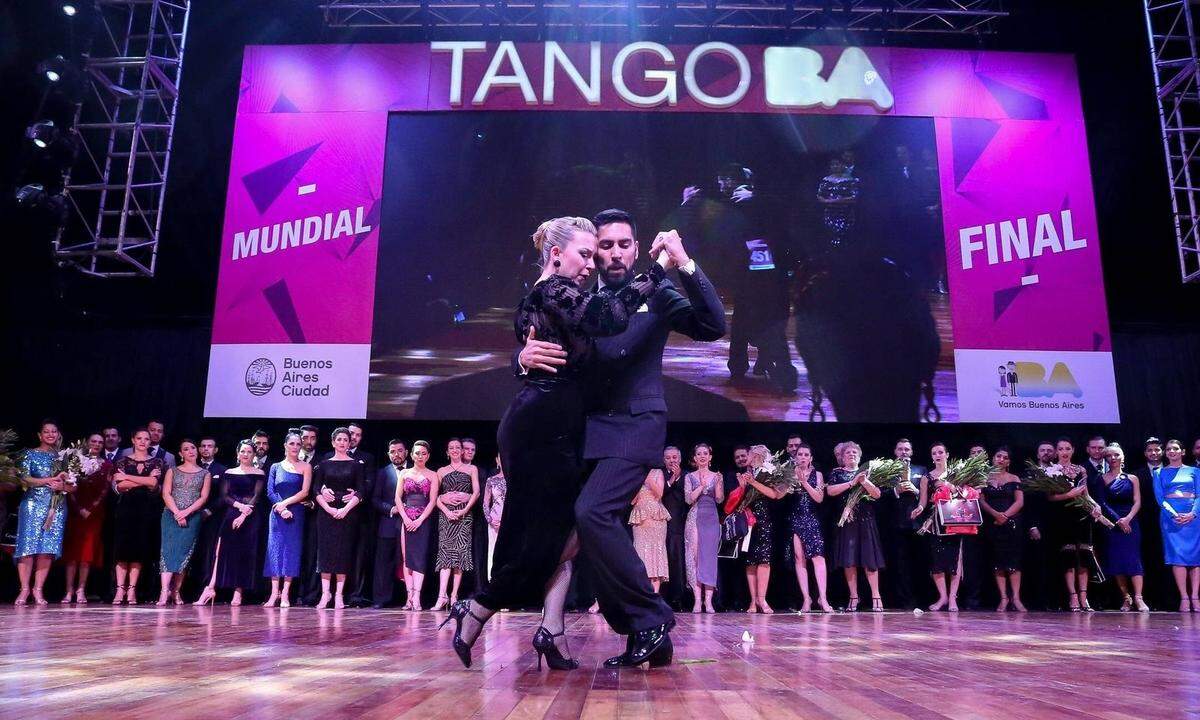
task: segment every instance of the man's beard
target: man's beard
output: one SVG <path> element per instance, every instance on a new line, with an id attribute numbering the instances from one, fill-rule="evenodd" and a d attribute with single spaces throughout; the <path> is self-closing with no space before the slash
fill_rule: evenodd
<path id="1" fill-rule="evenodd" d="M 601 270 L 599 274 L 604 284 L 610 286 L 623 286 L 629 282 L 631 275 L 629 268 L 620 263 L 614 263 Z M 622 273 L 620 279 L 613 279 L 610 273 L 614 268 Z"/>

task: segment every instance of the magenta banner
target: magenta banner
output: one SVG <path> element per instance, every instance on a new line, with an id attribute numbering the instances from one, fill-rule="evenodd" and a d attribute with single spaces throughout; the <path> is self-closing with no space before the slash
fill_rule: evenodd
<path id="1" fill-rule="evenodd" d="M 495 388 L 516 345 L 504 313 L 520 299 L 520 238 L 560 202 L 532 189 L 512 199 L 503 181 L 526 189 L 527 163 L 559 187 L 578 187 L 580 215 L 621 202 L 639 203 L 644 247 L 658 229 L 680 228 L 702 267 L 712 269 L 737 327 L 753 320 L 743 287 L 778 273 L 782 306 L 770 323 L 709 348 L 672 340 L 664 367 L 677 384 L 676 420 L 907 420 L 908 410 L 871 413 L 855 406 L 845 386 L 895 383 L 914 395 L 911 419 L 948 422 L 1115 422 L 1119 421 L 1087 143 L 1073 58 L 1064 55 L 889 48 L 479 42 L 382 45 L 253 46 L 245 51 L 225 213 L 206 407 L 208 416 L 314 418 L 495 417 L 484 391 L 475 404 L 454 405 L 463 388 Z M 929 342 L 923 367 L 880 380 L 886 370 L 862 368 L 862 378 L 836 378 L 821 369 L 829 346 L 856 357 L 855 339 L 841 339 L 813 348 L 814 328 L 847 326 L 813 289 L 850 264 L 845 247 L 853 247 L 862 285 L 850 293 L 881 321 L 896 308 L 868 269 L 896 267 L 911 288 L 916 327 L 928 328 Z M 723 280 L 718 213 L 748 213 L 753 206 L 766 225 L 732 242 L 752 260 Z M 429 248 L 462 258 L 469 242 L 490 245 L 484 276 L 468 293 Z M 743 353 L 762 359 L 776 338 L 786 345 L 794 375 L 759 361 L 757 375 L 737 366 Z M 514 203 L 511 262 L 482 224 Z M 684 150 L 663 161 L 655 153 L 693 132 L 711 171 Z M 732 164 L 743 169 L 731 196 L 716 180 Z M 608 137 L 591 163 L 568 157 Z M 498 160 L 515 145 L 525 148 L 523 159 Z M 646 189 L 632 200 L 622 200 L 631 186 Z M 620 176 L 609 191 L 598 179 Z"/>

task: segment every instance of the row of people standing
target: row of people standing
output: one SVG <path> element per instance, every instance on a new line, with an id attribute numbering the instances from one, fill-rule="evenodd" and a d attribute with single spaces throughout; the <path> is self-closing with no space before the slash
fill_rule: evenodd
<path id="1" fill-rule="evenodd" d="M 1004 446 L 989 455 L 993 468 L 982 488 L 956 486 L 947 481 L 949 451 L 943 442 L 930 446 L 930 468 L 912 463 L 912 442 L 898 441 L 895 456 L 909 463 L 909 478 L 884 492 L 873 486 L 863 470 L 861 449 L 854 442 L 840 443 L 834 452 L 838 466 L 826 477 L 814 468 L 811 448 L 794 435 L 786 448 L 796 467 L 799 486 L 778 509 L 772 507 L 782 494 L 755 481 L 755 470 L 770 456 L 765 446 L 735 448 L 734 469 L 723 477 L 712 469 L 712 448 L 703 443 L 693 448 L 694 473 L 682 474 L 679 449 L 671 447 L 664 452 L 664 471 L 651 471 L 630 515 L 635 541 L 650 578 L 675 597 L 684 586 L 692 589 L 693 611 L 710 610 L 718 582 L 696 581 L 693 566 L 716 568 L 720 543 L 720 506 L 726 492 L 753 484 L 760 494 L 749 508 L 755 524 L 738 562 L 744 569 L 749 612 L 773 612 L 766 600 L 772 559 L 780 554 L 795 566 L 804 611 L 811 609 L 810 579 L 815 582 L 818 606 L 828 611 L 826 556 L 843 571 L 851 610 L 859 608 L 859 570 L 866 579 L 873 611 L 883 609 L 879 572 L 890 563 L 896 605 L 917 607 L 917 597 L 936 591 L 930 610 L 959 610 L 959 590 L 965 578 L 992 575 L 999 600 L 996 609 L 1024 611 L 1021 571 L 1028 565 L 1038 576 L 1059 571 L 1066 589 L 1066 609 L 1091 610 L 1088 587 L 1112 575 L 1121 597 L 1121 610 L 1146 610 L 1141 522 L 1148 507 L 1163 540 L 1163 560 L 1176 580 L 1181 610 L 1196 609 L 1200 558 L 1195 517 L 1200 471 L 1183 463 L 1183 447 L 1176 441 L 1147 440 L 1146 482 L 1127 470 L 1124 449 L 1097 437 L 1088 442 L 1088 461 L 1074 464 L 1075 445 L 1068 438 L 1038 444 L 1037 465 L 1068 477 L 1073 488 L 1061 494 L 1029 493 L 1011 468 L 1012 456 Z M 928 523 L 933 505 L 952 500 L 977 501 L 983 523 L 942 529 Z M 686 516 L 685 550 L 678 564 L 672 562 L 670 521 Z M 869 497 L 840 525 L 844 496 L 858 487 Z M 1096 501 L 1091 512 L 1083 513 L 1070 501 L 1085 495 Z M 685 565 L 682 577 L 671 565 Z M 919 577 L 929 575 L 928 592 Z M 1106 518 L 1112 529 L 1097 529 Z M 977 445 L 968 454 L 987 453 Z M 698 533 L 690 525 L 701 516 Z M 706 530 L 711 540 L 696 542 Z M 776 531 L 781 521 L 790 532 Z M 1165 454 L 1166 464 L 1153 463 Z"/>
<path id="2" fill-rule="evenodd" d="M 218 590 L 231 590 L 233 604 L 241 604 L 244 594 L 270 585 L 268 604 L 290 605 L 294 580 L 319 579 L 320 594 L 308 604 L 345 606 L 347 581 L 357 576 L 366 540 L 374 538 L 374 597 L 381 606 L 394 595 L 395 581 L 402 580 L 408 592 L 407 607 L 419 607 L 424 575 L 434 567 L 442 580 L 438 606 L 445 607 L 458 592 L 463 574 L 472 570 L 476 553 L 472 540 L 472 512 L 480 496 L 478 470 L 465 461 L 474 444 L 452 439 L 446 450 L 451 463 L 436 473 L 426 467 L 431 454 L 427 442 L 416 443 L 410 468 L 407 445 L 397 440 L 389 444 L 390 464 L 380 471 L 374 487 L 369 482 L 369 455 L 356 451 L 361 427 L 338 428 L 332 435 L 333 450 L 320 462 L 315 455 L 316 429 L 311 426 L 287 434 L 284 460 L 266 463 L 267 437 L 263 431 L 237 445 L 235 466 L 228 469 L 215 460 L 216 442 L 211 438 L 181 441 L 177 457 L 161 447 L 162 423 L 134 431 L 129 449 L 118 450 L 119 434 L 114 427 L 88 436 L 83 453 L 94 470 L 70 484 L 59 457 L 62 438 L 55 422 L 40 425 L 38 446 L 24 452 L 20 470 L 25 488 L 17 516 L 15 556 L 21 588 L 16 601 L 45 603 L 44 588 L 53 560 L 63 557 L 67 587 L 62 602 L 86 603 L 90 570 L 110 562 L 114 570 L 113 604 L 136 603 L 143 567 L 157 567 L 161 573 L 159 604 L 181 603 L 183 582 L 189 573 L 204 586 L 197 604 L 214 601 Z M 493 538 L 501 517 L 505 492 L 503 475 L 499 472 L 486 482 L 484 514 Z"/>

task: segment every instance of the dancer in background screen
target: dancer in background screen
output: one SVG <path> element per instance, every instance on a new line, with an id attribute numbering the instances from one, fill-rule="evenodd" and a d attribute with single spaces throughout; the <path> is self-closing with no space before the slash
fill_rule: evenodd
<path id="1" fill-rule="evenodd" d="M 1183 464 L 1183 450 L 1179 440 L 1168 440 L 1165 446 L 1167 465 L 1160 470 L 1154 484 L 1156 501 L 1162 510 L 1160 525 L 1162 530 L 1165 560 L 1171 568 L 1180 597 L 1180 612 L 1200 612 L 1200 524 L 1195 521 L 1200 505 L 1200 470 Z"/>
<path id="2" fill-rule="evenodd" d="M 192 440 L 184 439 L 179 446 L 179 465 L 167 469 L 162 490 L 164 509 L 161 517 L 160 572 L 160 595 L 156 605 L 165 606 L 170 598 L 177 605 L 183 605 L 180 588 L 193 556 L 203 519 L 203 509 L 211 489 L 211 477 L 208 471 L 198 465 L 198 448 Z"/>
<path id="3" fill-rule="evenodd" d="M 789 523 L 791 531 L 791 542 L 789 549 L 793 556 L 797 579 L 803 598 L 800 612 L 805 613 L 811 610 L 811 598 L 807 565 L 811 559 L 818 592 L 818 604 L 824 612 L 831 613 L 835 611 L 827 600 L 827 572 L 825 558 L 825 544 L 816 510 L 818 504 L 823 502 L 826 488 L 822 474 L 812 466 L 812 449 L 808 444 L 800 443 L 794 454 L 796 478 L 802 483 L 802 491 L 795 493 L 794 502 L 789 513 Z"/>
<path id="4" fill-rule="evenodd" d="M 400 544 L 402 577 L 407 593 L 407 602 L 403 609 L 417 611 L 421 610 L 421 593 L 425 576 L 428 572 L 435 525 L 429 518 L 435 509 L 440 487 L 439 474 L 426 467 L 431 454 L 429 444 L 422 439 L 413 444 L 412 454 L 413 466 L 402 471 L 399 476 L 395 500 L 397 507 L 402 509 L 403 531 Z"/>
<path id="5" fill-rule="evenodd" d="M 110 490 L 113 462 L 106 458 L 103 436 L 97 432 L 89 436 L 87 443 L 87 455 L 101 462 L 100 467 L 90 475 L 79 479 L 76 492 L 68 496 L 69 508 L 62 558 L 65 565 L 65 575 L 66 587 L 62 602 L 66 604 L 73 601 L 80 604 L 87 604 L 86 587 L 91 567 L 103 565 L 104 560 L 102 536 L 106 514 L 107 497 Z"/>
<path id="6" fill-rule="evenodd" d="M 826 492 L 832 498 L 850 491 L 859 485 L 867 496 L 856 506 L 852 518 L 837 530 L 834 554 L 834 565 L 842 568 L 849 591 L 849 601 L 845 611 L 854 612 L 858 611 L 858 568 L 864 569 L 871 595 L 872 612 L 883 612 L 883 606 L 879 588 L 879 570 L 885 566 L 882 545 L 876 520 L 876 503 L 882 492 L 868 480 L 865 471 L 859 471 L 862 449 L 855 441 L 841 442 L 835 447 L 834 454 L 840 466 L 831 473 Z"/>
<path id="7" fill-rule="evenodd" d="M 1000 598 L 997 612 L 1007 611 L 1010 601 L 1013 608 L 1019 612 L 1027 612 L 1020 598 L 1021 580 L 1022 526 L 1019 515 L 1024 505 L 1024 495 L 1019 478 L 1009 472 L 1011 458 L 1007 447 L 1002 446 L 993 454 L 992 463 L 997 471 L 989 474 L 987 487 L 982 490 L 981 507 L 985 514 L 984 532 L 990 552 L 991 563 Z"/>
<path id="8" fill-rule="evenodd" d="M 1140 612 L 1148 612 L 1149 608 L 1143 600 L 1143 582 L 1144 574 L 1141 556 L 1141 534 L 1138 516 L 1141 506 L 1141 492 L 1137 476 L 1126 474 L 1124 451 L 1118 443 L 1112 443 L 1105 447 L 1105 470 L 1100 479 L 1100 502 L 1103 512 L 1114 524 L 1109 537 L 1104 567 L 1109 575 L 1114 576 L 1124 598 L 1120 610 L 1125 613 L 1135 607 Z"/>
<path id="9" fill-rule="evenodd" d="M 693 592 L 693 613 L 706 612 L 714 614 L 713 597 L 718 581 L 718 569 L 717 556 L 720 544 L 720 520 L 718 509 L 725 500 L 722 474 L 711 470 L 712 450 L 708 444 L 700 443 L 693 450 L 693 464 L 696 469 L 684 478 L 685 502 L 690 506 L 685 523 L 685 569 L 687 581 Z"/>
<path id="10" fill-rule="evenodd" d="M 267 498 L 271 504 L 269 517 L 268 538 L 263 575 L 271 579 L 271 592 L 264 606 L 271 607 L 278 603 L 281 608 L 290 607 L 290 593 L 293 580 L 300 574 L 307 510 L 303 503 L 309 497 L 312 480 L 312 466 L 298 459 L 302 446 L 300 433 L 289 432 L 284 441 L 285 459 L 271 465 L 267 481 Z"/>

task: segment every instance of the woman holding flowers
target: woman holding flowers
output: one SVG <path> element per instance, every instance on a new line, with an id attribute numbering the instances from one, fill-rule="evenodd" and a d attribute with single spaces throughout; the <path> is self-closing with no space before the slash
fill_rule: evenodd
<path id="1" fill-rule="evenodd" d="M 102 537 L 113 468 L 112 463 L 105 459 L 103 436 L 99 433 L 93 433 L 88 437 L 86 452 L 96 466 L 95 470 L 79 478 L 76 492 L 69 497 L 69 517 L 66 529 L 62 558 L 65 568 L 65 591 L 61 602 L 65 604 L 72 602 L 87 604 L 86 587 L 91 567 L 102 565 L 104 561 L 103 542 Z"/>
<path id="2" fill-rule="evenodd" d="M 1087 590 L 1090 574 L 1094 572 L 1100 575 L 1100 568 L 1093 549 L 1092 538 L 1093 519 L 1100 516 L 1099 506 L 1094 507 L 1091 518 L 1068 505 L 1068 501 L 1087 494 L 1087 475 L 1084 468 L 1071 462 L 1074 450 L 1073 445 L 1067 437 L 1060 437 L 1056 442 L 1057 464 L 1062 474 L 1072 482 L 1073 488 L 1067 492 L 1051 494 L 1047 498 L 1052 504 L 1052 526 L 1058 535 L 1057 545 L 1060 549 L 1069 601 L 1069 608 L 1072 612 L 1093 611 L 1087 599 Z"/>
<path id="3" fill-rule="evenodd" d="M 862 455 L 861 447 L 853 441 L 838 443 L 833 452 L 840 466 L 831 472 L 826 492 L 831 498 L 861 487 L 867 497 L 855 507 L 853 514 L 837 531 L 833 559 L 835 566 L 843 569 L 849 592 L 848 612 L 856 612 L 858 608 L 858 568 L 864 569 L 871 594 L 873 612 L 883 612 L 883 607 L 879 587 L 878 571 L 885 565 L 874 503 L 881 495 L 881 491 L 867 478 L 868 472 L 859 468 Z"/>
<path id="4" fill-rule="evenodd" d="M 15 605 L 25 605 L 31 595 L 38 605 L 48 604 L 43 595 L 43 589 L 52 561 L 61 554 L 67 511 L 66 502 L 55 502 L 55 493 L 73 492 L 75 486 L 68 483 L 67 473 L 60 468 L 58 450 L 61 438 L 57 425 L 50 421 L 43 421 L 38 433 L 39 446 L 24 452 L 19 463 L 20 479 L 26 491 L 19 505 L 17 538 L 14 558 L 17 562 L 20 589 Z"/>
<path id="5" fill-rule="evenodd" d="M 760 480 L 759 475 L 772 455 L 765 445 L 753 445 L 749 451 L 750 463 L 749 472 L 739 473 L 737 479 L 744 493 L 753 487 L 758 495 L 746 506 L 754 518 L 748 551 L 745 556 L 745 571 L 750 597 L 747 613 L 761 612 L 768 615 L 774 612 L 766 601 L 771 569 L 770 565 L 774 534 L 768 500 L 779 500 L 785 493 Z"/>
<path id="6" fill-rule="evenodd" d="M 952 612 L 958 612 L 957 597 L 962 574 L 962 537 L 958 535 L 945 535 L 930 532 L 930 572 L 938 593 L 938 599 L 928 610 L 935 611 L 946 609 Z M 937 442 L 930 447 L 932 467 L 921 481 L 918 505 L 912 512 L 911 516 L 914 520 L 925 512 L 926 504 L 949 498 L 948 466 L 949 454 L 945 443 Z M 935 528 L 935 520 L 931 516 L 926 527 Z"/>

